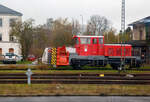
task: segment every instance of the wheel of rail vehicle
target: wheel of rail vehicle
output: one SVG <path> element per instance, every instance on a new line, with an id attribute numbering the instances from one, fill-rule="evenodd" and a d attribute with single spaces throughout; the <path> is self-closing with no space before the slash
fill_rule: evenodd
<path id="1" fill-rule="evenodd" d="M 112 69 L 115 70 L 119 70 L 117 69 L 121 66 L 117 65 L 111 64 Z"/>
<path id="2" fill-rule="evenodd" d="M 81 64 L 79 63 L 74 59 L 71 60 L 71 65 L 74 70 L 80 70 L 81 68 Z"/>
<path id="3" fill-rule="evenodd" d="M 134 69 L 134 68 L 138 69 L 143 66 L 141 65 L 143 64 L 138 63 L 140 64 L 133 65 L 129 65 L 129 69 Z"/>
<path id="4" fill-rule="evenodd" d="M 79 65 L 70 65 L 72 66 L 74 70 L 80 70 L 81 68 L 81 66 Z"/>

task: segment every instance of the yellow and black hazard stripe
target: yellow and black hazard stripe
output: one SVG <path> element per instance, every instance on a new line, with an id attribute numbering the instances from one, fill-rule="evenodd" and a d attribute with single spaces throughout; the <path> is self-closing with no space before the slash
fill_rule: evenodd
<path id="1" fill-rule="evenodd" d="M 52 52 L 50 53 L 52 53 L 51 58 L 51 65 L 56 65 L 57 57 L 57 48 L 52 48 Z"/>
<path id="2" fill-rule="evenodd" d="M 52 48 L 48 48 L 48 64 L 51 64 L 51 57 L 52 53 L 51 52 Z"/>

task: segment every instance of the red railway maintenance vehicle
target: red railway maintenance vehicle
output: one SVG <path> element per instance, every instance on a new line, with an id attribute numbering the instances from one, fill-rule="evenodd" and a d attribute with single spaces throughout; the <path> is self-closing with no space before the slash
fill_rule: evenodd
<path id="1" fill-rule="evenodd" d="M 44 62 L 48 63 L 52 65 L 59 66 L 66 66 L 70 65 L 71 66 L 75 69 L 79 69 L 83 66 L 87 65 L 92 66 L 101 66 L 103 67 L 107 65 L 108 64 L 110 64 L 113 69 L 118 69 L 121 65 L 124 66 L 128 65 L 131 68 L 136 68 L 141 66 L 142 64 L 141 57 L 139 56 L 132 56 L 132 46 L 128 44 L 104 44 L 104 36 L 74 36 L 73 39 L 75 40 L 75 44 L 74 47 L 64 47 L 66 46 L 55 48 L 46 48 L 43 55 L 42 60 Z M 125 63 L 122 63 L 123 62 Z"/>

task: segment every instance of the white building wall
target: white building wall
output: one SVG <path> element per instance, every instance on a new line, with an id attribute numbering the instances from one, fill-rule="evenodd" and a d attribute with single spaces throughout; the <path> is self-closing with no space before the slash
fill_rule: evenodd
<path id="1" fill-rule="evenodd" d="M 146 25 L 139 25 L 141 24 L 138 25 L 137 23 L 136 28 L 137 29 L 133 28 L 133 39 L 131 40 L 146 40 L 146 30 L 144 29 L 146 29 L 145 26 Z M 142 31 L 142 35 L 140 39 L 140 31 Z"/>
<path id="2" fill-rule="evenodd" d="M 5 53 L 9 53 L 9 49 L 12 48 L 14 49 L 14 54 L 21 55 L 21 52 L 20 47 L 21 47 L 19 43 L 14 43 L 4 42 L 0 42 L 0 48 L 2 48 L 2 54 L 5 55 Z"/>
<path id="3" fill-rule="evenodd" d="M 17 21 L 21 21 L 21 16 L 17 16 L 5 15 L 0 15 L 0 18 L 2 18 L 2 27 L 0 27 L 0 33 L 2 33 L 2 41 L 10 41 L 9 38 L 10 28 L 11 30 L 10 23 L 10 19 L 17 19 Z"/>
<path id="4" fill-rule="evenodd" d="M 9 37 L 11 28 L 10 25 L 10 19 L 17 19 L 17 21 L 22 21 L 22 17 L 20 16 L 5 15 L 0 15 L 0 18 L 2 18 L 2 27 L 0 27 L 0 32 L 2 35 L 2 41 L 0 41 L 0 48 L 2 48 L 2 54 L 8 53 L 9 52 L 9 48 L 13 48 L 14 49 L 14 53 L 18 55 L 21 55 L 21 52 L 19 43 L 16 43 L 10 42 L 10 35 Z"/>

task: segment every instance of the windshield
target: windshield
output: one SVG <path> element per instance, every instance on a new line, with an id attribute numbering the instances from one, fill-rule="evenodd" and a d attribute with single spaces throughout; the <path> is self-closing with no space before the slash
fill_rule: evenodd
<path id="1" fill-rule="evenodd" d="M 91 39 L 89 38 L 80 38 L 81 44 L 90 44 L 91 43 Z"/>
<path id="2" fill-rule="evenodd" d="M 15 54 L 11 53 L 6 53 L 6 56 L 15 56 Z"/>
<path id="3" fill-rule="evenodd" d="M 103 38 L 99 38 L 99 44 L 103 44 Z"/>

